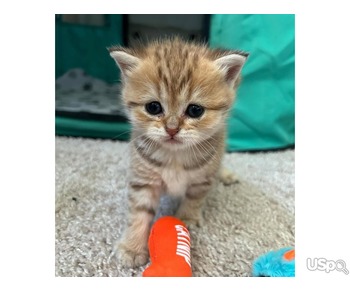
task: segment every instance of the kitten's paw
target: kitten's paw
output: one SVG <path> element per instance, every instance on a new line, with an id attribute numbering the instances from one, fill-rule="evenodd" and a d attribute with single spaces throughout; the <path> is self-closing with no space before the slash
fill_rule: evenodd
<path id="1" fill-rule="evenodd" d="M 219 177 L 221 182 L 225 185 L 229 185 L 239 183 L 239 180 L 234 173 L 226 168 L 222 168 L 220 171 L 220 175 Z"/>
<path id="2" fill-rule="evenodd" d="M 183 219 L 183 221 L 188 229 L 190 230 L 194 230 L 193 229 L 201 227 L 203 224 L 203 220 L 201 219 L 196 219 L 190 218 L 192 219 Z"/>
<path id="3" fill-rule="evenodd" d="M 178 212 L 176 216 L 180 219 L 180 220 L 184 222 L 188 229 L 192 229 L 200 227 L 203 225 L 203 216 L 201 215 L 194 216 L 190 216 L 179 213 Z"/>
<path id="4" fill-rule="evenodd" d="M 125 267 L 132 268 L 134 268 L 145 265 L 148 261 L 149 259 L 149 255 L 147 250 L 141 251 L 142 252 L 136 251 L 134 251 L 127 248 L 122 244 L 119 244 L 117 248 L 117 259 L 118 263 Z"/>

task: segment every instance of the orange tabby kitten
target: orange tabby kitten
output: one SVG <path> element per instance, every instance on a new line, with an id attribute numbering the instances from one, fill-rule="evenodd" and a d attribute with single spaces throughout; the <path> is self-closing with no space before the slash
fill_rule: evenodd
<path id="1" fill-rule="evenodd" d="M 124 266 L 135 267 L 145 264 L 148 260 L 148 251 L 147 242 L 151 223 L 155 215 L 161 194 L 181 197 L 182 202 L 176 215 L 188 224 L 200 226 L 202 219 L 201 209 L 206 195 L 213 185 L 219 173 L 221 161 L 225 150 L 225 121 L 235 97 L 235 92 L 240 80 L 240 73 L 248 54 L 238 51 L 212 50 L 203 45 L 185 42 L 176 38 L 151 43 L 146 46 L 135 49 L 113 47 L 109 49 L 111 55 L 121 70 L 123 82 L 122 96 L 129 113 L 132 126 L 131 159 L 129 185 L 129 216 L 128 225 L 118 246 L 118 259 Z M 234 181 L 233 175 L 225 170 L 221 172 L 221 179 L 227 184 Z"/>

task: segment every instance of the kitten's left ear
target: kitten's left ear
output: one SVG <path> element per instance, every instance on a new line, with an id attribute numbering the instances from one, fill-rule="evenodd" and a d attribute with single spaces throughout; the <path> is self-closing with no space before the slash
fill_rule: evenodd
<path id="1" fill-rule="evenodd" d="M 226 81 L 230 84 L 235 84 L 235 82 L 238 78 L 242 69 L 243 66 L 248 56 L 248 54 L 244 54 L 244 55 L 236 53 L 232 53 L 219 58 L 214 61 L 215 64 L 224 72 Z"/>
<path id="2" fill-rule="evenodd" d="M 124 78 L 127 78 L 134 68 L 136 68 L 140 61 L 140 59 L 134 56 L 130 53 L 125 50 L 125 49 L 118 47 L 113 47 L 109 49 L 110 55 L 115 61 L 120 69 Z"/>

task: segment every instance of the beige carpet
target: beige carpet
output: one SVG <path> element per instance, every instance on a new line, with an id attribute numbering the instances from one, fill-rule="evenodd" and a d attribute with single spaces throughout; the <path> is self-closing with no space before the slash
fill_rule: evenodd
<path id="1" fill-rule="evenodd" d="M 191 231 L 192 249 L 192 267 L 194 276 L 250 276 L 252 261 L 258 256 L 270 250 L 294 245 L 294 150 L 277 152 L 248 154 L 244 153 L 226 154 L 224 162 L 241 178 L 241 183 L 230 186 L 219 184 L 217 189 L 209 196 L 204 209 L 205 225 L 199 229 Z M 127 143 L 101 140 L 56 137 L 56 276 L 140 276 L 144 268 L 126 269 L 118 265 L 115 259 L 110 256 L 114 242 L 118 239 L 126 223 L 126 201 L 125 180 L 128 157 Z M 160 216 L 173 214 L 175 203 L 165 196 L 161 202 Z"/>

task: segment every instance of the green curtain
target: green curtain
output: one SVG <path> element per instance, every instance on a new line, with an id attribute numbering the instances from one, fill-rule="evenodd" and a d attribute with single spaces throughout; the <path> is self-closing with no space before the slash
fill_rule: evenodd
<path id="1" fill-rule="evenodd" d="M 295 15 L 212 15 L 210 31 L 210 46 L 231 49 L 240 49 L 251 53 L 243 70 L 243 79 L 239 89 L 237 99 L 228 122 L 228 143 L 227 150 L 231 151 L 254 150 L 264 150 L 288 147 L 295 144 L 295 69 Z"/>

